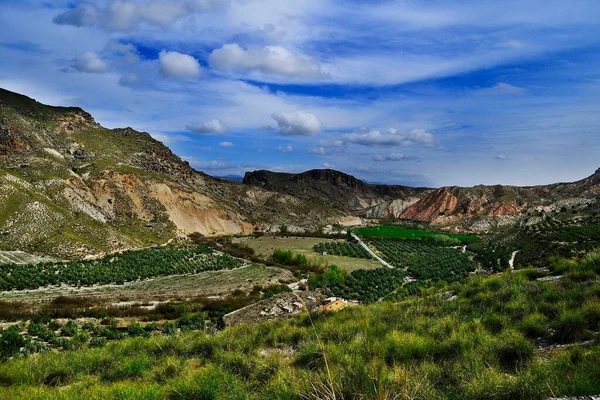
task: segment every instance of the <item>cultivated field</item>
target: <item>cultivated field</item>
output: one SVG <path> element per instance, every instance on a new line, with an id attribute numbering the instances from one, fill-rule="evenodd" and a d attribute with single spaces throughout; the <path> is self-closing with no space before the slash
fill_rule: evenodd
<path id="1" fill-rule="evenodd" d="M 371 269 L 380 268 L 381 266 L 378 262 L 371 260 L 331 255 L 323 256 L 316 253 L 313 248 L 316 244 L 331 242 L 345 242 L 342 240 L 315 238 L 291 237 L 262 237 L 254 238 L 244 237 L 233 240 L 238 243 L 242 243 L 254 249 L 256 253 L 262 256 L 267 257 L 271 256 L 275 249 L 285 250 L 289 250 L 296 254 L 302 254 L 311 260 L 326 265 L 336 265 L 349 272 L 360 269 Z"/>
<path id="2" fill-rule="evenodd" d="M 125 297 L 131 300 L 139 301 L 148 300 L 167 300 L 178 297 L 184 298 L 199 296 L 215 296 L 226 295 L 237 289 L 248 291 L 255 285 L 267 286 L 276 283 L 280 280 L 292 279 L 292 275 L 289 271 L 276 268 L 255 265 L 231 270 L 211 271 L 192 274 L 158 277 L 151 279 L 126 283 L 122 285 L 100 285 L 88 287 L 76 287 L 68 286 L 45 288 L 34 290 L 0 292 L 0 301 L 18 301 L 41 300 L 67 295 L 72 296 L 76 295 L 118 299 Z"/>
<path id="3" fill-rule="evenodd" d="M 361 237 L 375 237 L 398 238 L 412 239 L 433 238 L 444 236 L 464 242 L 474 242 L 478 240 L 477 236 L 456 234 L 444 232 L 440 232 L 416 229 L 397 226 L 374 226 L 370 227 L 359 228 L 353 231 Z"/>

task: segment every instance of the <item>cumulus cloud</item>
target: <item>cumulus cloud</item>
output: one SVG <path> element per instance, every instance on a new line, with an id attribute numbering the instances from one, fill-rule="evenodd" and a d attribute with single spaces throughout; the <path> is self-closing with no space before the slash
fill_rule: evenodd
<path id="1" fill-rule="evenodd" d="M 372 159 L 377 162 L 386 161 L 407 161 L 416 160 L 419 158 L 414 156 L 409 156 L 402 153 L 391 153 L 385 156 L 381 155 L 374 155 Z"/>
<path id="2" fill-rule="evenodd" d="M 300 111 L 295 112 L 279 113 L 274 113 L 270 116 L 277 122 L 278 126 L 277 132 L 281 135 L 287 135 L 291 136 L 295 135 L 302 136 L 312 136 L 317 134 L 322 130 L 322 125 L 319 119 L 313 114 Z"/>
<path id="3" fill-rule="evenodd" d="M 210 11 L 228 4 L 230 0 L 189 0 L 176 2 L 164 0 L 156 0 L 136 2 L 124 0 L 112 0 L 105 9 L 101 9 L 90 3 L 81 3 L 69 10 L 54 17 L 53 22 L 60 25 L 70 25 L 79 27 L 88 26 L 98 26 L 111 31 L 130 31 L 143 23 L 151 25 L 156 25 L 164 28 L 171 25 L 180 19 L 194 13 Z"/>
<path id="4" fill-rule="evenodd" d="M 285 146 L 280 146 L 278 147 L 278 151 L 284 153 L 289 153 L 293 152 L 294 149 L 293 146 L 289 145 Z"/>
<path id="5" fill-rule="evenodd" d="M 220 141 L 219 146 L 225 148 L 230 148 L 234 147 L 234 144 L 231 142 L 221 142 Z"/>
<path id="6" fill-rule="evenodd" d="M 495 85 L 491 87 L 482 89 L 481 88 L 478 92 L 482 94 L 490 95 L 494 96 L 511 95 L 521 95 L 526 94 L 527 90 L 524 88 L 516 86 L 503 82 L 500 82 Z"/>
<path id="7" fill-rule="evenodd" d="M 99 57 L 96 53 L 92 52 L 87 52 L 78 55 L 73 59 L 71 65 L 76 71 L 86 73 L 93 73 L 100 74 L 108 72 L 110 69 L 109 65 Z"/>
<path id="8" fill-rule="evenodd" d="M 323 163 L 322 166 L 327 169 L 333 168 L 333 165 L 329 163 Z"/>
<path id="9" fill-rule="evenodd" d="M 422 129 L 414 129 L 408 132 L 401 132 L 395 129 L 391 129 L 386 133 L 381 133 L 380 131 L 372 130 L 365 132 L 363 131 L 345 135 L 345 141 L 355 144 L 372 147 L 377 146 L 407 146 L 414 145 L 435 146 L 437 142 L 432 134 Z"/>
<path id="10" fill-rule="evenodd" d="M 203 123 L 199 125 L 189 125 L 185 128 L 189 131 L 193 133 L 202 135 L 213 134 L 219 134 L 224 133 L 229 129 L 217 119 L 213 119 Z"/>
<path id="11" fill-rule="evenodd" d="M 328 152 L 326 148 L 321 146 L 313 149 L 310 149 L 308 152 L 311 154 L 322 156 L 328 155 Z"/>
<path id="12" fill-rule="evenodd" d="M 183 156 L 182 159 L 189 162 L 193 167 L 202 170 L 215 170 L 236 168 L 237 165 L 228 162 L 222 159 L 212 160 L 208 160 L 198 159 L 192 156 Z"/>
<path id="13" fill-rule="evenodd" d="M 109 41 L 105 47 L 104 51 L 110 53 L 125 55 L 129 53 L 136 53 L 137 51 L 136 47 L 132 44 L 128 43 L 123 43 L 115 39 Z"/>
<path id="14" fill-rule="evenodd" d="M 163 50 L 159 54 L 159 66 L 160 72 L 165 76 L 180 79 L 194 79 L 200 77 L 202 71 L 199 62 L 192 56 L 173 51 L 173 52 Z"/>
<path id="15" fill-rule="evenodd" d="M 321 147 L 330 148 L 337 148 L 345 146 L 345 145 L 344 141 L 340 140 L 334 140 L 330 141 L 326 140 L 322 140 L 318 142 Z"/>
<path id="16" fill-rule="evenodd" d="M 267 46 L 260 48 L 252 48 L 244 49 L 239 45 L 234 43 L 232 44 L 227 44 L 218 49 L 213 50 L 209 57 L 209 63 L 213 68 L 224 71 L 255 71 L 267 75 L 275 75 L 294 78 L 326 79 L 330 76 L 323 72 L 320 65 L 313 58 L 303 54 L 296 54 L 281 46 Z"/>

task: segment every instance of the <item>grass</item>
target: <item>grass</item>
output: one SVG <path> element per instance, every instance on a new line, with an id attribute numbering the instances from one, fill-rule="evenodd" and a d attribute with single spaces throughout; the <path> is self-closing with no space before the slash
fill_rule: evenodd
<path id="1" fill-rule="evenodd" d="M 316 254 L 313 248 L 320 243 L 326 243 L 345 242 L 342 240 L 331 240 L 319 238 L 290 237 L 264 236 L 262 237 L 252 238 L 248 237 L 242 238 L 236 238 L 235 242 L 244 244 L 252 248 L 257 254 L 267 258 L 271 256 L 276 249 L 287 251 L 291 251 L 295 254 L 300 254 L 304 256 L 313 263 L 324 265 L 336 265 L 348 272 L 361 269 L 371 269 L 380 268 L 381 266 L 378 262 L 371 260 L 342 256 L 329 255 L 324 256 Z"/>
<path id="2" fill-rule="evenodd" d="M 361 237 L 372 237 L 395 238 L 412 239 L 435 238 L 440 238 L 445 237 L 463 242 L 474 242 L 478 240 L 477 236 L 456 234 L 445 232 L 440 232 L 416 229 L 397 226 L 373 226 L 371 227 L 367 227 L 355 229 L 354 232 Z"/>
<path id="3" fill-rule="evenodd" d="M 597 395 L 600 389 L 600 342 L 593 333 L 599 330 L 600 283 L 597 278 L 583 283 L 567 276 L 555 281 L 538 281 L 530 274 L 518 271 L 490 277 L 471 277 L 464 283 L 423 289 L 420 296 L 403 300 L 349 308 L 335 314 L 304 315 L 288 321 L 275 321 L 252 326 L 241 324 L 212 335 L 191 331 L 180 335 L 141 337 L 111 343 L 101 348 L 86 348 L 14 359 L 0 365 L 0 397 L 15 399 L 73 399 L 96 398 L 145 399 L 363 399 L 546 399 L 550 397 Z M 598 256 L 571 262 L 556 261 L 552 273 L 584 269 L 598 274 Z M 568 343 L 567 347 L 553 348 L 548 345 Z M 448 291 L 457 295 L 451 302 Z M 533 337 L 544 333 L 543 340 Z"/>

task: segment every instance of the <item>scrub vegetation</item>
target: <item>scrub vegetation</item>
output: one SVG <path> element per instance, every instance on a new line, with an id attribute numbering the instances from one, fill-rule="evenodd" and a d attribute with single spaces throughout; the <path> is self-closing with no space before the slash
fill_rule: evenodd
<path id="1" fill-rule="evenodd" d="M 600 251 L 579 259 L 553 259 L 547 271 L 528 269 L 488 277 L 474 276 L 461 283 L 430 287 L 400 301 L 347 308 L 335 314 L 302 315 L 292 320 L 268 322 L 253 326 L 242 324 L 211 335 L 198 331 L 158 336 L 153 333 L 97 347 L 90 345 L 62 352 L 48 351 L 33 357 L 18 356 L 0 365 L 0 397 L 16 399 L 120 398 L 125 399 L 348 399 L 352 398 L 495 399 L 545 399 L 552 396 L 596 394 L 600 383 L 600 345 L 596 334 L 600 328 Z M 3 331 L 3 340 L 8 341 L 16 335 Z M 538 280 L 546 275 L 561 276 L 554 280 Z"/>

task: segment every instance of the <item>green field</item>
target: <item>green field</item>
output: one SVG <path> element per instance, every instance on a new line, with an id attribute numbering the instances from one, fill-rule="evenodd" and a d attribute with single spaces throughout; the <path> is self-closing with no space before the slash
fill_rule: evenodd
<path id="1" fill-rule="evenodd" d="M 246 245 L 254 249 L 257 255 L 267 258 L 271 256 L 274 250 L 278 249 L 286 251 L 291 251 L 295 254 L 300 254 L 306 256 L 309 261 L 323 265 L 336 265 L 348 272 L 361 269 L 374 269 L 382 267 L 377 261 L 369 259 L 334 255 L 329 253 L 325 256 L 315 253 L 314 246 L 323 243 L 346 243 L 343 241 L 319 238 L 301 237 L 286 237 L 266 236 L 264 237 L 253 237 L 235 238 L 234 242 Z"/>
<path id="2" fill-rule="evenodd" d="M 356 234 L 362 237 L 373 237 L 396 238 L 414 239 L 433 238 L 439 238 L 443 236 L 463 242 L 474 242 L 478 240 L 477 236 L 457 234 L 416 229 L 397 226 L 374 226 L 370 227 L 360 228 L 353 230 Z"/>

